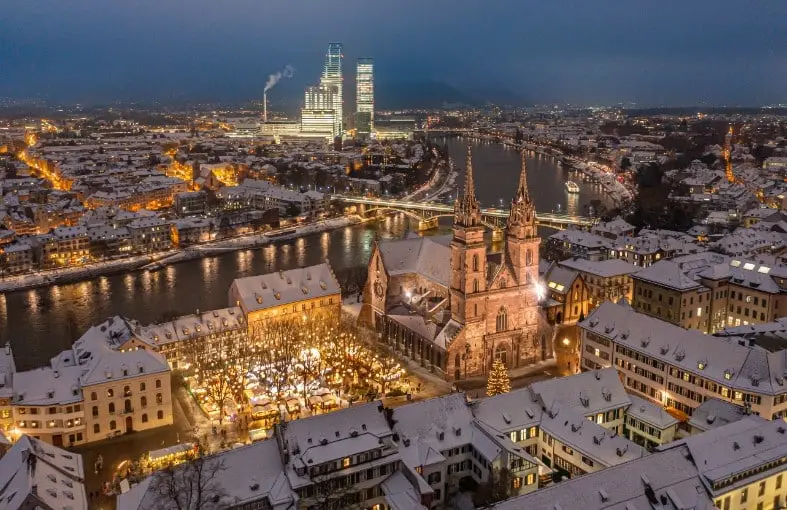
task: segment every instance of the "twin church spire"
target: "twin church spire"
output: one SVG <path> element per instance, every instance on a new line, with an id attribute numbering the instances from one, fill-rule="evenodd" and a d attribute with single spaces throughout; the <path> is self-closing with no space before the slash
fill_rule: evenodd
<path id="1" fill-rule="evenodd" d="M 454 224 L 463 227 L 481 227 L 481 218 L 480 207 L 475 195 L 472 164 L 472 149 L 468 143 L 464 191 L 461 196 L 457 198 L 454 209 Z"/>
<path id="2" fill-rule="evenodd" d="M 480 207 L 475 192 L 472 163 L 472 150 L 469 144 L 467 150 L 467 158 L 464 189 L 462 195 L 457 199 L 454 209 L 454 224 L 458 226 L 467 227 L 481 226 L 481 218 Z M 524 149 L 521 154 L 521 168 L 519 182 L 515 196 L 512 202 L 508 223 L 509 227 L 529 224 L 535 221 L 534 206 L 528 188 L 527 179 L 526 154 Z"/>

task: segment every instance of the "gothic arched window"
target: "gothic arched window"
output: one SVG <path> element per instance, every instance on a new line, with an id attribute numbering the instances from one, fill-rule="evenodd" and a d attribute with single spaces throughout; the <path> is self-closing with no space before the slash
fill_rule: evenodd
<path id="1" fill-rule="evenodd" d="M 497 315 L 496 320 L 496 332 L 507 331 L 507 313 L 504 307 L 501 307 Z"/>
<path id="2" fill-rule="evenodd" d="M 473 292 L 475 293 L 479 292 L 480 288 L 479 281 L 476 279 L 474 279 L 473 284 Z"/>
<path id="3" fill-rule="evenodd" d="M 473 271 L 477 271 L 479 270 L 479 266 L 478 255 L 476 254 L 475 253 L 472 257 L 472 269 Z"/>
<path id="4" fill-rule="evenodd" d="M 532 263 L 533 256 L 532 251 L 531 249 L 528 249 L 526 253 L 526 265 L 530 266 Z"/>

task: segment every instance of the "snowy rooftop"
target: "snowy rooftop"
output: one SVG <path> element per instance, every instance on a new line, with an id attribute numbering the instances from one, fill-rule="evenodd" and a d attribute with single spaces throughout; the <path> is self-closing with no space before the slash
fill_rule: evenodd
<path id="1" fill-rule="evenodd" d="M 692 432 L 696 429 L 704 431 L 723 426 L 738 420 L 742 419 L 747 415 L 744 408 L 741 406 L 715 398 L 709 398 L 703 402 L 700 406 L 695 409 L 688 423 L 692 428 Z"/>
<path id="2" fill-rule="evenodd" d="M 563 482 L 527 495 L 503 501 L 494 506 L 494 510 L 519 510 L 523 509 L 562 510 L 582 509 L 587 510 L 627 510 L 661 508 L 675 508 L 699 510 L 713 510 L 714 506 L 703 485 L 696 468 L 689 458 L 688 449 L 684 447 L 653 455 Z M 666 502 L 663 506 L 653 506 L 660 501 Z"/>
<path id="3" fill-rule="evenodd" d="M 700 472 L 712 484 L 716 483 L 724 486 L 720 492 L 727 492 L 735 485 L 747 485 L 752 483 L 754 478 L 770 476 L 773 472 L 782 469 L 781 460 L 787 456 L 787 424 L 782 420 L 769 421 L 757 416 L 749 416 L 743 419 L 709 431 L 686 438 L 681 441 L 667 445 L 661 448 L 669 448 L 686 444 Z M 740 475 L 753 469 L 755 473 L 732 480 L 733 475 Z"/>
<path id="4" fill-rule="evenodd" d="M 662 260 L 634 274 L 633 278 L 666 287 L 683 291 L 700 288 L 703 286 L 694 280 L 685 275 L 683 270 L 680 265 L 670 260 Z"/>
<path id="5" fill-rule="evenodd" d="M 569 446 L 574 450 L 607 467 L 624 463 L 647 455 L 646 450 L 613 431 L 608 430 L 595 422 L 587 419 L 581 410 L 558 404 L 554 404 L 542 415 L 541 429 L 558 439 L 562 443 Z"/>
<path id="6" fill-rule="evenodd" d="M 250 445 L 220 453 L 206 458 L 205 462 L 221 463 L 225 468 L 217 471 L 216 478 L 217 485 L 226 493 L 221 502 L 221 507 L 233 507 L 255 502 L 267 497 L 273 507 L 294 501 L 294 495 L 284 473 L 278 446 L 275 440 L 264 440 Z M 117 500 L 117 510 L 155 510 L 161 508 L 163 503 L 156 493 L 157 479 L 155 474 L 146 479 L 126 493 L 119 496 Z"/>
<path id="7" fill-rule="evenodd" d="M 397 240 L 382 240 L 378 245 L 386 271 L 390 275 L 418 274 L 441 285 L 448 286 L 450 282 L 451 271 L 450 258 L 450 247 L 451 235 L 445 236 L 434 236 L 416 237 Z"/>
<path id="8" fill-rule="evenodd" d="M 627 415 L 634 417 L 634 418 L 647 423 L 657 428 L 662 430 L 678 424 L 678 420 L 669 414 L 662 406 L 655 404 L 651 401 L 640 397 L 631 393 L 629 397 L 631 404 L 627 411 Z"/>
<path id="9" fill-rule="evenodd" d="M 0 460 L 0 506 L 6 510 L 15 510 L 25 508 L 48 508 L 62 510 L 88 510 L 88 503 L 83 483 L 84 471 L 81 456 L 53 446 L 28 436 L 22 436 L 17 442 Z"/>
<path id="10" fill-rule="evenodd" d="M 591 261 L 579 258 L 573 258 L 558 262 L 561 266 L 581 272 L 586 273 L 605 278 L 636 273 L 642 269 L 640 267 L 620 259 L 611 259 L 600 261 Z"/>
<path id="11" fill-rule="evenodd" d="M 784 392 L 785 365 L 787 361 L 787 350 L 773 353 L 741 345 L 737 342 L 706 335 L 696 330 L 687 330 L 669 323 L 636 312 L 622 305 L 606 302 L 596 308 L 580 326 L 584 329 L 666 363 L 733 389 L 762 394 L 778 394 Z"/>
<path id="12" fill-rule="evenodd" d="M 180 341 L 208 336 L 213 334 L 231 331 L 245 330 L 245 320 L 240 308 L 232 307 L 183 316 L 168 322 L 146 326 L 139 329 L 135 336 L 149 345 L 154 347 Z"/>
<path id="13" fill-rule="evenodd" d="M 583 372 L 572 376 L 550 379 L 534 383 L 530 387 L 533 394 L 537 395 L 546 408 L 550 408 L 554 403 L 574 408 L 585 416 L 589 416 L 609 410 L 628 406 L 630 402 L 629 396 L 625 391 L 617 372 L 614 367 L 590 372 Z"/>
<path id="14" fill-rule="evenodd" d="M 340 293 L 341 289 L 330 266 L 327 262 L 319 265 L 236 279 L 233 283 L 230 290 L 230 299 L 235 306 L 235 299 L 246 314 L 255 311 L 310 299 L 332 296 Z"/>

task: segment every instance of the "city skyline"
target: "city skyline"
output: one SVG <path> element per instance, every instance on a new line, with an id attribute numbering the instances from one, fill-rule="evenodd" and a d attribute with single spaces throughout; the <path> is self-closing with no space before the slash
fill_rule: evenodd
<path id="1" fill-rule="evenodd" d="M 45 97 L 54 101 L 173 100 L 258 101 L 263 78 L 286 62 L 299 69 L 314 68 L 326 40 L 342 40 L 347 48 L 346 58 L 375 55 L 381 83 L 444 83 L 479 96 L 496 96 L 495 91 L 509 91 L 527 103 L 564 102 L 584 104 L 634 102 L 644 106 L 673 105 L 760 105 L 787 102 L 780 84 L 787 78 L 785 36 L 777 21 L 787 16 L 784 3 L 754 6 L 728 2 L 695 2 L 677 7 L 669 2 L 653 6 L 622 5 L 612 10 L 586 6 L 566 10 L 564 5 L 501 2 L 491 6 L 469 5 L 462 9 L 441 0 L 419 8 L 419 16 L 413 16 L 415 4 L 403 1 L 400 9 L 355 9 L 357 1 L 340 2 L 343 8 L 319 14 L 304 3 L 265 6 L 266 30 L 251 29 L 259 16 L 237 16 L 237 12 L 258 13 L 259 4 L 237 0 L 235 9 L 221 11 L 211 4 L 198 2 L 190 12 L 144 0 L 132 8 L 120 5 L 98 10 L 90 0 L 66 6 L 51 2 L 13 6 L 0 22 L 3 37 L 0 97 Z M 296 98 L 307 77 L 298 75 L 283 87 Z M 295 26 L 301 35 L 284 46 L 275 43 Z M 39 29 L 34 32 L 23 30 L 33 20 Z M 407 39 L 398 31 L 409 26 Z M 203 37 L 207 29 L 216 37 Z"/>

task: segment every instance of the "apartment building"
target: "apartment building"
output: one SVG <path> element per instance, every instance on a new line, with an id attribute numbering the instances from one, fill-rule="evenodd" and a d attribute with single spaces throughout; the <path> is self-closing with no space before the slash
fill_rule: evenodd
<path id="1" fill-rule="evenodd" d="M 714 304 L 714 292 L 708 287 L 686 275 L 680 264 L 669 260 L 663 260 L 633 275 L 634 287 L 633 306 L 638 311 L 682 327 L 708 333 L 711 329 L 712 322 L 711 318 L 724 311 L 724 303 L 717 299 Z"/>
<path id="2" fill-rule="evenodd" d="M 171 248 L 172 244 L 169 225 L 163 220 L 157 217 L 149 217 L 145 218 L 138 218 L 130 222 L 126 227 L 130 234 L 132 250 L 136 253 L 147 253 L 165 250 Z"/>
<path id="3" fill-rule="evenodd" d="M 787 370 L 787 350 L 772 352 L 750 346 L 748 342 L 712 337 L 692 329 L 685 329 L 638 312 L 628 306 L 604 302 L 580 326 L 581 333 L 582 357 L 581 366 L 584 371 L 614 366 L 619 372 L 627 390 L 691 417 L 695 409 L 708 398 L 716 398 L 748 407 L 752 413 L 772 420 L 787 416 L 787 388 L 783 385 Z"/>
<path id="4" fill-rule="evenodd" d="M 163 357 L 155 353 L 141 349 L 116 350 L 112 348 L 122 336 L 123 323 L 110 320 L 88 330 L 72 347 L 52 359 L 49 366 L 12 374 L 12 388 L 11 408 L 14 434 L 26 434 L 56 446 L 71 446 L 171 424 L 173 419 L 169 367 Z"/>
<path id="5" fill-rule="evenodd" d="M 195 216 L 202 216 L 208 213 L 208 206 L 207 193 L 203 191 L 194 191 L 192 192 L 185 192 L 177 193 L 174 198 L 174 208 L 177 215 L 182 217 Z"/>
<path id="6" fill-rule="evenodd" d="M 247 510 L 289 510 L 295 508 L 295 495 L 287 482 L 278 445 L 275 440 L 266 440 L 205 457 L 203 461 L 214 474 L 213 485 L 222 489 L 222 493 L 215 502 L 216 508 L 227 508 Z M 117 497 L 117 510 L 157 510 L 173 503 L 172 496 L 163 496 L 158 489 L 160 471 L 133 486 L 131 490 Z M 177 476 L 178 470 L 189 469 L 185 464 L 174 468 Z M 184 499 L 197 495 L 198 489 L 194 494 L 187 495 Z M 223 469 L 212 469 L 220 465 Z"/>
<path id="7" fill-rule="evenodd" d="M 0 249 L 0 261 L 2 261 L 2 266 L 5 271 L 10 274 L 16 274 L 31 271 L 34 267 L 34 250 L 29 242 L 20 242 L 11 244 L 5 245 Z"/>
<path id="8" fill-rule="evenodd" d="M 354 505 L 363 508 L 370 508 L 385 504 L 385 495 L 381 487 L 383 481 L 400 470 L 401 456 L 395 444 L 392 431 L 380 403 L 374 402 L 351 407 L 344 410 L 283 423 L 276 425 L 276 439 L 284 459 L 284 471 L 290 486 L 298 498 L 298 508 L 314 508 L 327 507 L 348 508 Z"/>
<path id="9" fill-rule="evenodd" d="M 787 466 L 787 424 L 782 420 L 768 421 L 756 416 L 748 416 L 743 419 L 701 434 L 691 436 L 660 448 L 666 450 L 687 448 L 710 496 L 719 510 L 757 510 L 782 508 L 787 500 L 787 485 L 785 481 Z"/>
<path id="10" fill-rule="evenodd" d="M 538 460 L 542 472 L 551 474 L 554 468 L 572 477 L 594 472 L 644 456 L 648 453 L 644 448 L 628 440 L 623 434 L 626 414 L 631 402 L 614 370 L 601 370 L 537 383 L 529 387 L 473 402 L 473 413 L 476 419 L 507 436 L 521 448 Z M 549 476 L 539 482 L 541 487 L 552 482 Z"/>
<path id="11" fill-rule="evenodd" d="M 787 312 L 787 269 L 724 256 L 713 253 L 703 253 L 662 261 L 635 274 L 633 306 L 638 311 L 686 328 L 711 333 L 730 327 L 771 322 Z"/>
<path id="12" fill-rule="evenodd" d="M 135 324 L 128 327 L 133 330 L 120 349 L 131 349 L 142 347 L 154 350 L 163 356 L 173 369 L 189 367 L 189 357 L 195 355 L 203 355 L 213 352 L 236 352 L 248 343 L 248 332 L 244 315 L 239 307 L 227 308 L 182 316 L 167 322 L 140 327 Z"/>
<path id="13" fill-rule="evenodd" d="M 90 260 L 90 240 L 85 227 L 60 227 L 55 229 L 49 234 L 38 235 L 32 240 L 37 248 L 37 254 L 39 263 L 42 268 L 52 268 L 71 265 L 84 264 Z"/>
<path id="14" fill-rule="evenodd" d="M 456 493 L 461 479 L 470 478 L 480 485 L 485 483 L 503 469 L 507 469 L 511 476 L 510 489 L 513 494 L 524 494 L 537 489 L 539 484 L 538 471 L 540 463 L 528 453 L 520 449 L 513 440 L 484 423 L 476 420 L 464 394 L 456 393 L 400 407 L 393 410 L 394 431 L 406 478 L 416 482 L 413 486 L 419 493 L 422 504 L 431 508 L 444 508 Z"/>

